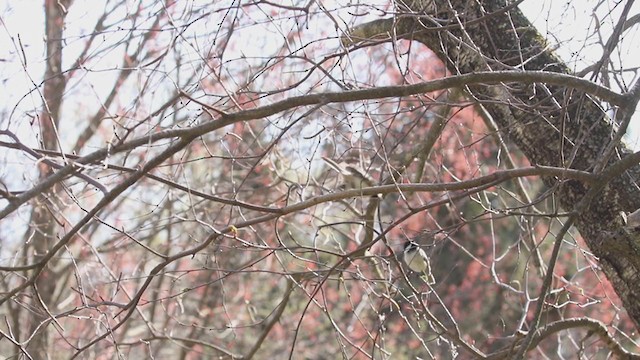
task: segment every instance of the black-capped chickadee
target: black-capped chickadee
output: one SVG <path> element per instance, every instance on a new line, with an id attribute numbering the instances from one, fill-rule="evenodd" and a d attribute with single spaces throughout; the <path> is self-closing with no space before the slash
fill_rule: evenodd
<path id="1" fill-rule="evenodd" d="M 404 260 L 407 266 L 412 270 L 419 273 L 430 273 L 430 267 L 429 260 L 426 253 L 423 249 L 418 246 L 418 244 L 412 241 L 407 241 L 404 246 Z"/>

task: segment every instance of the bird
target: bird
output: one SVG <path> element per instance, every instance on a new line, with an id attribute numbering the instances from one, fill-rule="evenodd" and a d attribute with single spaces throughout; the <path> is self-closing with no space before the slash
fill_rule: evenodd
<path id="1" fill-rule="evenodd" d="M 621 214 L 625 223 L 625 227 L 630 228 L 636 228 L 640 226 L 640 209 L 638 209 L 632 213 L 628 214 L 628 215 L 622 211 Z"/>
<path id="2" fill-rule="evenodd" d="M 355 165 L 344 163 L 339 164 L 327 157 L 321 157 L 331 168 L 342 176 L 343 186 L 346 189 L 361 189 L 364 187 L 370 187 L 374 185 L 374 180 L 364 171 Z"/>
<path id="3" fill-rule="evenodd" d="M 404 261 L 409 268 L 414 271 L 420 273 L 430 273 L 430 267 L 429 260 L 426 253 L 423 249 L 419 247 L 417 243 L 413 241 L 407 241 L 404 246 Z"/>

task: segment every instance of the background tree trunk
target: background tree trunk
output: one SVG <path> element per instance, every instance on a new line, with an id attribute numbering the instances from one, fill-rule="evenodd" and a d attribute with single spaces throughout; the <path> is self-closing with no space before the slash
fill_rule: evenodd
<path id="1" fill-rule="evenodd" d="M 42 94 L 43 98 L 43 110 L 39 117 L 41 144 L 42 149 L 56 151 L 59 147 L 59 137 L 58 128 L 61 107 L 66 85 L 66 75 L 62 73 L 63 33 L 67 9 L 71 1 L 65 1 L 45 0 L 46 61 L 45 78 Z M 48 307 L 52 302 L 56 286 L 56 276 L 52 267 L 56 264 L 50 262 L 34 271 L 39 272 L 33 290 L 32 305 L 27 314 L 28 324 L 28 335 L 36 333 L 28 347 L 30 354 L 36 358 L 44 359 L 50 356 L 50 349 L 48 333 L 49 326 L 42 324 L 50 319 Z M 56 217 L 56 193 L 59 189 L 59 185 L 49 191 L 40 195 L 32 208 L 30 227 L 25 235 L 25 242 L 32 245 L 32 261 L 39 262 L 57 238 L 56 230 L 59 221 Z M 39 165 L 40 180 L 52 174 L 52 168 L 42 161 Z"/>

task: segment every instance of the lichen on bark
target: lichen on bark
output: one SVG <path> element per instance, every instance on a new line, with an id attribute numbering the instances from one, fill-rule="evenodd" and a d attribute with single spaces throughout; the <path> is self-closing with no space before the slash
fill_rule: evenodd
<path id="1" fill-rule="evenodd" d="M 554 52 L 523 14 L 509 2 L 502 0 L 453 0 L 447 1 L 417 0 L 398 2 L 396 17 L 392 19 L 383 19 L 356 27 L 361 39 L 368 34 L 388 34 L 422 43 L 435 52 L 453 74 L 464 74 L 482 71 L 531 70 L 559 73 L 571 73 L 570 69 Z M 595 166 L 600 160 L 616 134 L 616 126 L 603 109 L 608 105 L 600 102 L 591 95 L 576 89 L 540 83 L 532 85 L 509 83 L 498 85 L 480 85 L 468 86 L 472 95 L 488 112 L 504 134 L 520 149 L 533 164 L 565 167 L 598 172 Z M 640 175 L 637 164 L 611 180 L 577 217 L 576 225 L 620 298 L 631 319 L 640 327 L 640 255 L 629 246 L 638 242 L 638 231 L 620 231 L 624 225 L 620 213 L 640 209 L 640 190 L 635 181 Z M 589 190 L 589 185 L 576 181 L 564 181 L 554 178 L 543 179 L 548 186 L 558 186 L 557 196 L 562 207 L 571 212 Z M 632 153 L 624 144 L 618 144 L 613 156 L 604 160 L 604 169 Z"/>

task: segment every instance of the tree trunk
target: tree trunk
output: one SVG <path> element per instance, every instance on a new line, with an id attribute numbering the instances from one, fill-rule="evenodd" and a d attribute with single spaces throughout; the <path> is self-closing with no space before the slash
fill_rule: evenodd
<path id="1" fill-rule="evenodd" d="M 469 86 L 470 93 L 488 112 L 504 134 L 522 150 L 532 164 L 559 166 L 602 173 L 631 153 L 623 144 L 617 144 L 616 151 L 607 159 L 602 160 L 605 150 L 611 143 L 617 131 L 616 124 L 608 118 L 603 110 L 606 106 L 594 100 L 593 96 L 574 89 L 540 83 L 533 85 L 510 83 L 501 85 Z M 509 9 L 505 0 L 488 0 L 480 1 L 450 0 L 454 11 L 443 1 L 423 1 L 402 2 L 408 7 L 398 9 L 404 17 L 398 17 L 393 24 L 396 33 L 405 38 L 421 42 L 435 52 L 454 75 L 486 71 L 509 70 L 536 70 L 561 73 L 571 73 L 568 67 L 551 51 L 543 38 L 517 8 Z M 640 329 L 640 237 L 637 230 L 625 228 L 621 211 L 632 212 L 640 207 L 640 190 L 635 180 L 640 174 L 640 167 L 634 165 L 613 179 L 603 176 L 602 181 L 609 181 L 577 216 L 576 226 L 594 254 L 636 326 Z M 556 193 L 561 205 L 568 211 L 573 211 L 589 190 L 589 186 L 579 181 L 545 178 L 545 184 L 558 188 Z M 634 112 L 637 98 L 633 89 L 628 95 L 628 106 L 620 109 L 619 114 Z M 602 161 L 603 172 L 595 166 Z"/>
<path id="2" fill-rule="evenodd" d="M 58 150 L 59 141 L 58 126 L 61 106 L 67 80 L 62 72 L 62 54 L 64 21 L 70 1 L 45 0 L 46 61 L 45 76 L 43 90 L 43 110 L 39 118 L 41 145 L 44 150 Z M 32 296 L 32 306 L 28 315 L 28 328 L 29 334 L 37 333 L 26 347 L 33 358 L 43 359 L 48 358 L 50 354 L 48 327 L 42 324 L 51 319 L 46 308 L 51 304 L 55 289 L 55 276 L 50 262 L 44 266 L 35 282 L 35 287 Z M 57 187 L 53 187 L 50 191 L 39 196 L 33 206 L 28 230 L 24 240 L 32 245 L 33 259 L 37 263 L 48 251 L 51 244 L 55 242 L 57 225 L 55 214 L 56 208 L 55 203 Z M 52 171 L 51 167 L 40 161 L 39 166 L 39 175 L 41 179 L 51 175 Z"/>

